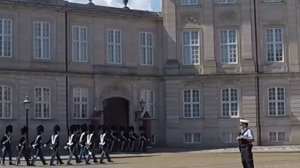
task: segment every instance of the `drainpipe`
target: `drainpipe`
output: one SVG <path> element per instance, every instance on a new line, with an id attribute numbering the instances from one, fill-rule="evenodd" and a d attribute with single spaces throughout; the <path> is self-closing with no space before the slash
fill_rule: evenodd
<path id="1" fill-rule="evenodd" d="M 259 59 L 258 42 L 259 44 L 258 37 L 258 31 L 257 27 L 258 23 L 257 10 L 257 4 L 256 0 L 253 0 L 253 5 L 254 5 L 253 9 L 254 15 L 254 28 L 255 38 L 254 43 L 255 41 L 255 47 L 256 61 L 253 62 L 255 62 L 256 80 L 256 90 L 257 88 L 256 97 L 256 101 L 257 105 L 256 108 L 257 126 L 257 145 L 260 146 L 262 145 L 261 134 L 261 121 L 260 96 L 260 76 L 259 63 Z"/>
<path id="2" fill-rule="evenodd" d="M 67 3 L 69 2 L 66 2 L 66 6 L 67 8 L 65 12 L 65 68 L 66 80 L 65 78 L 66 84 L 65 82 L 66 88 L 66 126 L 68 135 L 69 137 L 69 78 L 68 61 L 68 48 L 69 50 L 68 43 L 69 39 L 68 38 L 69 29 L 68 22 L 68 8 Z"/>

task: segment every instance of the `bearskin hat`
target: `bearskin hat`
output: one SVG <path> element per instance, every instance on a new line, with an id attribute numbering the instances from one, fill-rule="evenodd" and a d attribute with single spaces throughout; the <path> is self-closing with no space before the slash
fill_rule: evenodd
<path id="1" fill-rule="evenodd" d="M 121 131 L 125 131 L 125 129 L 122 125 L 119 129 Z"/>
<path id="2" fill-rule="evenodd" d="M 90 124 L 92 125 L 89 125 L 89 132 L 91 133 L 95 131 L 95 129 L 94 125 Z"/>
<path id="3" fill-rule="evenodd" d="M 71 125 L 69 129 L 71 133 L 73 133 L 77 130 L 76 125 Z"/>
<path id="4" fill-rule="evenodd" d="M 132 126 L 130 126 L 129 129 L 129 131 L 134 131 L 134 127 Z"/>
<path id="5" fill-rule="evenodd" d="M 55 125 L 53 128 L 54 133 L 60 132 L 60 126 L 59 125 Z"/>
<path id="6" fill-rule="evenodd" d="M 13 131 L 13 126 L 12 125 L 8 125 L 6 128 L 6 133 L 12 133 Z"/>
<path id="7" fill-rule="evenodd" d="M 86 132 L 87 130 L 87 125 L 86 124 L 82 124 L 81 126 L 81 130 L 82 132 Z"/>
<path id="8" fill-rule="evenodd" d="M 39 133 L 43 133 L 44 131 L 44 127 L 42 125 L 38 125 L 40 126 L 37 126 L 36 131 Z"/>
<path id="9" fill-rule="evenodd" d="M 21 128 L 21 134 L 23 135 L 28 134 L 28 128 L 29 127 L 25 126 Z"/>
<path id="10" fill-rule="evenodd" d="M 145 129 L 145 127 L 144 126 L 140 126 L 139 129 L 140 131 L 144 131 Z"/>

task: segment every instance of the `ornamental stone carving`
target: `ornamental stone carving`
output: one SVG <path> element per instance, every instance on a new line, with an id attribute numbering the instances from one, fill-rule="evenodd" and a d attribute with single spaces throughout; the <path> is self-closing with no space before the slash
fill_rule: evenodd
<path id="1" fill-rule="evenodd" d="M 200 18 L 199 14 L 198 14 L 195 12 L 191 12 L 187 13 L 182 13 L 181 15 L 181 19 L 183 23 L 188 24 L 196 24 L 200 25 Z"/>

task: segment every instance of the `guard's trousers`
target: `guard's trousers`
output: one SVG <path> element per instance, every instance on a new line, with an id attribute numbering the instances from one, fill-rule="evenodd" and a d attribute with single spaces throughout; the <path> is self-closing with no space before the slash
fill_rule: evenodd
<path id="1" fill-rule="evenodd" d="M 9 159 L 9 163 L 12 163 L 12 159 L 11 146 L 4 146 L 2 149 L 2 157 L 1 162 L 4 166 L 5 163 L 5 159 L 8 154 Z"/>
<path id="2" fill-rule="evenodd" d="M 68 148 L 69 152 L 69 156 L 68 163 L 71 163 L 73 156 L 75 156 L 76 163 L 79 163 L 79 159 L 77 153 L 75 153 L 76 147 L 70 147 Z"/>
<path id="3" fill-rule="evenodd" d="M 32 163 L 30 164 L 35 165 L 35 160 L 36 162 L 37 157 L 39 157 L 43 164 L 46 165 L 46 163 L 42 150 L 40 148 L 36 148 L 34 151 L 34 155 L 32 161 Z"/>
<path id="4" fill-rule="evenodd" d="M 63 164 L 63 162 L 59 154 L 59 148 L 54 148 L 52 152 L 52 156 L 51 159 L 50 164 L 54 164 L 53 163 L 56 157 L 57 163 L 58 165 L 58 163 Z"/>
<path id="5" fill-rule="evenodd" d="M 24 147 L 24 148 L 19 151 L 18 150 L 18 155 L 16 161 L 16 165 L 19 165 L 20 164 L 20 160 L 23 155 L 27 164 L 27 166 L 30 166 L 30 160 L 29 162 L 30 156 L 30 150 L 26 147 Z"/>
<path id="6" fill-rule="evenodd" d="M 240 147 L 241 156 L 241 160 L 243 165 L 243 168 L 254 168 L 254 164 L 253 157 L 252 149 L 253 145 L 249 144 L 251 145 L 248 145 Z"/>
<path id="7" fill-rule="evenodd" d="M 104 163 L 103 162 L 105 156 L 107 160 L 110 161 L 111 161 L 111 159 L 109 153 L 109 149 L 107 147 L 103 147 L 102 149 L 101 147 L 101 154 L 100 159 L 100 163 Z"/>

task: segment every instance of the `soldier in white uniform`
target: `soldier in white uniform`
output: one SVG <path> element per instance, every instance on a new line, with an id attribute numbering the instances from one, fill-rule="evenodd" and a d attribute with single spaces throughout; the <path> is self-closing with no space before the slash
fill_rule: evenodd
<path id="1" fill-rule="evenodd" d="M 241 159 L 243 166 L 243 168 L 254 168 L 253 156 L 252 149 L 254 140 L 254 136 L 252 130 L 248 128 L 249 122 L 248 120 L 241 119 L 240 122 L 240 127 L 241 129 L 238 137 L 237 138 L 238 142 L 239 140 L 239 147 L 241 155 Z"/>

